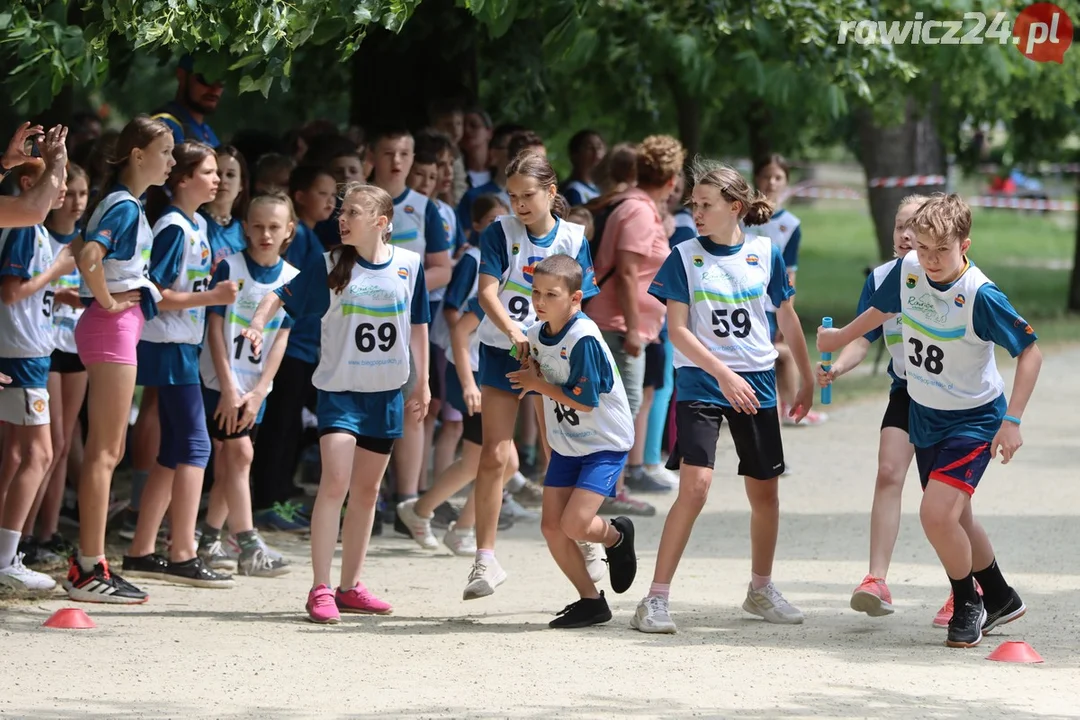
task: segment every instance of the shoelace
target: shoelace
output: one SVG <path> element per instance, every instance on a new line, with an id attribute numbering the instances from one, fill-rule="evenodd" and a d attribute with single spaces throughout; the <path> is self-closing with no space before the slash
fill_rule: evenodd
<path id="1" fill-rule="evenodd" d="M 273 569 L 273 561 L 260 545 L 254 550 L 251 561 L 251 570 L 269 570 Z"/>
<path id="2" fill-rule="evenodd" d="M 14 557 L 10 566 L 10 567 L 14 574 L 20 574 L 24 575 L 31 571 L 25 566 L 23 561 L 25 553 L 18 552 Z"/>
<path id="3" fill-rule="evenodd" d="M 668 614 L 668 604 L 665 598 L 657 596 L 651 596 L 645 599 L 645 603 L 651 614 L 656 613 Z"/>
<path id="4" fill-rule="evenodd" d="M 772 583 L 770 583 L 757 591 L 768 598 L 775 608 L 785 608 L 790 605 Z"/>
<path id="5" fill-rule="evenodd" d="M 577 601 L 568 605 L 562 610 L 556 613 L 556 617 L 566 615 L 573 611 L 580 602 L 581 601 Z"/>
<path id="6" fill-rule="evenodd" d="M 228 556 L 220 540 L 215 540 L 206 547 L 205 552 L 212 558 L 227 558 Z"/>
<path id="7" fill-rule="evenodd" d="M 472 567 L 469 577 L 469 583 L 480 578 L 486 573 L 488 568 L 486 564 L 480 561 L 475 561 Z"/>

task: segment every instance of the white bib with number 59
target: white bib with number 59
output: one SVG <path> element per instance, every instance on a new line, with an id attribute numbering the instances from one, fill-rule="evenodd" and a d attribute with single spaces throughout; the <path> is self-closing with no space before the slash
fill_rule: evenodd
<path id="1" fill-rule="evenodd" d="M 559 220 L 555 229 L 555 237 L 551 245 L 544 247 L 534 244 L 524 224 L 514 216 L 501 216 L 494 221 L 501 225 L 506 241 L 507 268 L 503 271 L 499 286 L 499 301 L 509 317 L 523 332 L 537 321 L 531 298 L 533 270 L 536 264 L 552 255 L 564 254 L 577 258 L 585 239 L 583 226 Z M 509 339 L 495 324 L 489 316 L 485 316 L 477 330 L 481 344 L 509 350 L 511 346 Z"/>
<path id="2" fill-rule="evenodd" d="M 711 353 L 736 372 L 759 372 L 773 369 L 777 355 L 771 336 L 767 312 L 766 294 L 771 278 L 773 244 L 768 238 L 747 235 L 742 246 L 731 255 L 714 255 L 705 249 L 698 238 L 680 244 L 672 251 L 679 253 L 683 262 L 690 301 L 688 324 L 691 332 Z M 696 365 L 675 348 L 674 363 L 675 368 Z"/>
<path id="3" fill-rule="evenodd" d="M 229 280 L 238 284 L 238 290 L 235 302 L 225 307 L 224 323 L 224 341 L 236 389 L 241 397 L 255 388 L 262 376 L 265 361 L 285 317 L 285 309 L 281 309 L 265 324 L 261 354 L 257 356 L 252 353 L 251 342 L 241 335 L 242 330 L 249 327 L 259 304 L 264 297 L 291 280 L 298 274 L 298 269 L 284 262 L 277 280 L 267 283 L 257 282 L 249 271 L 244 253 L 236 253 L 222 260 L 229 268 Z M 221 391 L 220 383 L 207 342 L 200 357 L 200 372 L 205 386 L 211 390 Z"/>

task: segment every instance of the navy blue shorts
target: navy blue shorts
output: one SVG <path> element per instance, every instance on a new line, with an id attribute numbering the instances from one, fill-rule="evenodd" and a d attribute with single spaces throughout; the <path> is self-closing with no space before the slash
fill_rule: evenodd
<path id="1" fill-rule="evenodd" d="M 511 387 L 510 380 L 505 376 L 509 373 L 521 370 L 522 366 L 518 360 L 511 356 L 509 350 L 486 345 L 481 342 L 479 350 L 480 385 L 492 387 L 507 392 L 516 394 L 520 392 Z M 535 395 L 531 391 L 529 395 Z"/>
<path id="2" fill-rule="evenodd" d="M 161 466 L 174 470 L 181 464 L 206 469 L 211 449 L 201 389 L 201 385 L 158 385 L 158 411 L 161 430 L 159 451 L 157 461 Z"/>
<path id="3" fill-rule="evenodd" d="M 572 487 L 590 491 L 606 497 L 614 497 L 616 493 L 616 484 L 627 460 L 628 452 L 614 451 L 603 451 L 577 457 L 563 456 L 553 450 L 543 484 L 548 487 Z"/>
<path id="4" fill-rule="evenodd" d="M 400 390 L 369 393 L 351 392 L 330 392 L 318 389 L 316 412 L 320 436 L 332 432 L 346 432 L 358 438 L 364 437 L 393 439 L 400 438 L 403 433 L 404 401 Z"/>
<path id="5" fill-rule="evenodd" d="M 219 426 L 218 421 L 214 417 L 218 405 L 220 401 L 221 393 L 203 386 L 202 390 L 206 416 L 206 420 L 209 434 L 212 439 L 222 441 L 251 436 L 255 428 L 246 429 L 234 434 L 229 434 Z M 266 399 L 264 399 L 256 416 L 255 427 L 261 423 L 266 409 Z"/>
<path id="6" fill-rule="evenodd" d="M 931 479 L 942 482 L 972 495 L 978 485 L 990 462 L 990 443 L 984 440 L 965 437 L 956 437 L 946 439 L 930 447 L 915 447 L 915 456 L 922 486 L 924 491 Z"/>

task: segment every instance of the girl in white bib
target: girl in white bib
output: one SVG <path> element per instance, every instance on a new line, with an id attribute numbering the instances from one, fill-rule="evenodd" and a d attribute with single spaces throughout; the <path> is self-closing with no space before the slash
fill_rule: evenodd
<path id="1" fill-rule="evenodd" d="M 267 321 L 283 306 L 293 316 L 321 316 L 321 356 L 312 381 L 319 391 L 317 407 L 322 473 L 311 519 L 311 550 L 314 580 L 306 605 L 309 620 L 319 623 L 339 623 L 341 613 L 390 614 L 392 606 L 372 593 L 359 581 L 373 524 L 380 484 L 395 440 L 402 435 L 406 411 L 418 423 L 426 416 L 430 395 L 428 384 L 428 326 L 430 315 L 422 258 L 417 253 L 389 244 L 394 205 L 388 193 L 374 186 L 353 184 L 346 188 L 339 222 L 342 244 L 306 267 L 289 283 L 265 297 L 242 335 L 252 341 L 253 355 L 261 353 Z M 330 571 L 340 529 L 342 533 L 341 581 L 335 591 L 331 588 Z M 417 365 L 415 389 L 406 401 L 400 390 L 409 378 L 410 349 Z M 351 497 L 343 520 L 340 512 L 347 496 Z"/>

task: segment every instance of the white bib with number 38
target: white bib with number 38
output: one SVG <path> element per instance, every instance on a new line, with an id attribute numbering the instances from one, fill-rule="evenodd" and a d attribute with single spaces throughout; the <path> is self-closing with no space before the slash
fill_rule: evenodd
<path id="1" fill-rule="evenodd" d="M 961 410 L 979 407 L 993 401 L 1003 393 L 1004 384 L 996 366 L 993 342 L 980 339 L 972 327 L 973 308 L 978 290 L 991 281 L 972 264 L 955 283 L 945 291 L 932 287 L 914 252 L 910 252 L 903 260 L 901 266 L 901 302 L 906 372 L 911 399 L 922 406 L 938 410 Z"/>
<path id="2" fill-rule="evenodd" d="M 683 262 L 690 299 L 688 326 L 697 339 L 715 356 L 736 372 L 760 372 L 774 368 L 777 352 L 772 341 L 767 314 L 766 294 L 771 278 L 772 242 L 765 237 L 747 235 L 741 248 L 732 255 L 717 256 L 709 253 L 697 237 L 680 244 L 672 251 L 679 253 Z M 695 365 L 676 348 L 673 362 L 676 368 Z"/>
<path id="3" fill-rule="evenodd" d="M 212 259 L 205 221 L 202 215 L 196 213 L 194 229 L 190 220 L 174 210 L 166 213 L 154 224 L 153 232 L 155 237 L 167 227 L 174 225 L 182 229 L 184 246 L 177 277 L 169 289 L 179 292 L 190 293 L 207 292 L 209 285 Z M 204 335 L 205 305 L 181 310 L 164 311 L 145 324 L 141 340 L 156 343 L 201 344 Z"/>
<path id="4" fill-rule="evenodd" d="M 266 358 L 285 317 L 285 311 L 281 308 L 264 326 L 262 350 L 257 357 L 252 353 L 251 342 L 240 334 L 245 328 L 249 328 L 257 307 L 264 297 L 291 280 L 298 274 L 298 269 L 284 262 L 277 280 L 269 283 L 258 283 L 250 273 L 243 253 L 236 253 L 221 260 L 229 267 L 229 280 L 238 284 L 238 293 L 234 303 L 225 307 L 224 324 L 224 342 L 235 387 L 240 397 L 253 390 L 261 379 Z M 200 372 L 204 385 L 209 389 L 221 391 L 221 384 L 207 343 L 200 357 Z"/>
<path id="5" fill-rule="evenodd" d="M 411 310 L 419 270 L 422 266 L 422 256 L 401 247 L 392 247 L 391 260 L 377 267 L 365 267 L 359 260 L 354 266 L 349 281 L 340 294 L 330 289 L 330 307 L 322 319 L 320 361 L 313 377 L 315 387 L 328 392 L 380 392 L 399 389 L 408 381 L 410 369 Z M 333 269 L 335 252 L 324 253 L 328 273 Z"/>
<path id="6" fill-rule="evenodd" d="M 501 216 L 494 221 L 501 225 L 506 239 L 508 266 L 503 272 L 499 286 L 499 301 L 505 311 L 522 332 L 537 321 L 532 304 L 532 279 L 534 266 L 551 255 L 564 254 L 577 258 L 584 240 L 584 226 L 558 220 L 555 239 L 549 247 L 541 247 L 533 243 L 524 224 L 514 216 Z M 485 316 L 478 329 L 480 342 L 491 347 L 510 349 L 511 345 L 509 339 L 489 317 Z"/>

